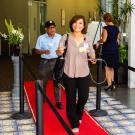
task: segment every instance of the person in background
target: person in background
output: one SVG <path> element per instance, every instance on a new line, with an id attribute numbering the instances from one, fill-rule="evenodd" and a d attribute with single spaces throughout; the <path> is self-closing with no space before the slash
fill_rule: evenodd
<path id="1" fill-rule="evenodd" d="M 65 57 L 64 73 L 63 78 L 63 83 L 65 88 L 66 94 L 66 113 L 72 128 L 72 131 L 75 133 L 79 132 L 79 124 L 81 123 L 83 114 L 83 110 L 88 98 L 89 89 L 90 81 L 89 75 L 88 56 L 91 58 L 91 62 L 94 64 L 96 63 L 95 58 L 95 52 L 92 45 L 91 46 L 91 41 L 89 37 L 85 35 L 86 23 L 84 16 L 80 15 L 75 15 L 70 21 L 70 25 L 71 33 L 69 33 L 67 48 L 67 51 Z M 67 38 L 67 34 L 64 34 L 61 40 L 57 51 L 57 55 L 62 55 L 64 51 L 65 47 L 65 42 Z M 77 97 L 77 91 L 78 93 L 78 100 Z"/>
<path id="2" fill-rule="evenodd" d="M 41 80 L 39 81 L 42 87 L 46 89 L 46 85 L 48 81 L 48 80 L 53 79 L 53 70 L 56 60 L 58 56 L 56 55 L 56 51 L 58 47 L 61 37 L 62 36 L 57 33 L 56 32 L 56 26 L 54 21 L 50 20 L 45 23 L 45 29 L 46 33 L 38 37 L 36 45 L 35 50 L 37 54 L 41 54 L 41 58 L 39 66 L 39 73 Z M 55 80 L 53 80 L 54 84 L 54 93 L 56 101 L 56 106 L 58 109 L 62 109 L 63 107 L 62 103 L 61 102 L 61 91 L 60 86 L 59 86 L 57 81 Z"/>
<path id="3" fill-rule="evenodd" d="M 105 65 L 105 73 L 107 81 L 107 88 L 105 88 L 106 91 L 110 89 L 111 91 L 114 87 L 115 89 L 114 74 L 114 70 L 117 70 L 119 66 L 119 60 L 118 43 L 118 39 L 120 35 L 118 27 L 114 25 L 113 20 L 113 16 L 109 13 L 107 13 L 103 15 L 104 23 L 105 21 L 106 25 L 108 25 L 103 27 L 101 39 L 98 41 L 96 46 L 99 47 L 97 46 L 101 43 L 103 43 L 102 52 L 102 58 L 106 61 L 107 65 L 106 67 Z"/>

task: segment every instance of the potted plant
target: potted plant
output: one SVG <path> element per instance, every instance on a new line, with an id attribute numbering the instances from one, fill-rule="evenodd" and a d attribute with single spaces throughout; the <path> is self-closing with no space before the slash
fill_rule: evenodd
<path id="1" fill-rule="evenodd" d="M 120 6 L 117 4 L 119 4 L 118 0 L 114 0 L 112 5 L 112 9 L 113 9 L 112 13 L 114 17 L 115 24 L 119 27 L 122 34 L 121 40 L 122 44 L 123 45 L 120 45 L 119 49 L 120 63 L 120 67 L 118 71 L 117 77 L 118 81 L 118 83 L 122 83 L 127 84 L 128 76 L 128 66 L 127 68 L 128 62 L 128 46 L 126 42 L 126 33 L 127 31 L 129 18 L 131 14 L 134 10 L 135 9 L 135 5 L 128 1 L 127 1 Z"/>
<path id="2" fill-rule="evenodd" d="M 20 47 L 24 38 L 24 36 L 21 28 L 18 27 L 16 30 L 13 25 L 11 20 L 8 22 L 5 18 L 5 25 L 7 29 L 7 34 L 0 33 L 1 36 L 7 40 L 9 45 L 10 45 L 10 51 L 11 57 L 13 64 L 14 79 L 12 93 L 12 97 L 19 97 L 19 59 L 20 51 Z"/>
<path id="3" fill-rule="evenodd" d="M 118 70 L 118 83 L 120 83 L 127 84 L 128 78 L 128 46 L 126 45 L 120 45 L 119 50 L 120 65 L 120 66 Z"/>
<path id="4" fill-rule="evenodd" d="M 126 45 L 120 45 L 119 49 L 120 63 L 123 64 L 126 62 L 127 62 L 128 58 L 128 46 Z"/>
<path id="5" fill-rule="evenodd" d="M 134 10 L 135 9 L 135 5 L 130 2 L 125 2 L 127 3 L 124 3 L 122 7 L 120 9 L 120 13 L 118 18 L 119 24 L 119 26 L 120 24 L 122 28 L 120 29 L 123 30 L 123 32 L 126 32 L 126 28 L 129 18 L 130 15 L 131 17 L 131 14 Z"/>
<path id="6" fill-rule="evenodd" d="M 11 20 L 8 22 L 5 18 L 5 25 L 7 29 L 8 34 L 7 32 L 7 34 L 3 33 L 0 32 L 0 34 L 4 39 L 8 40 L 8 44 L 9 44 L 11 49 L 10 50 L 11 52 L 9 53 L 13 56 L 19 56 L 20 51 L 20 47 L 22 42 L 24 38 L 24 36 L 22 32 L 22 29 L 18 27 L 16 30 L 13 25 Z"/>

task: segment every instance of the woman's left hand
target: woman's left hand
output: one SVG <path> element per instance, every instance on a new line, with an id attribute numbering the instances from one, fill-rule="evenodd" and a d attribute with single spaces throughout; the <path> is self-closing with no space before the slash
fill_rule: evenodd
<path id="1" fill-rule="evenodd" d="M 90 60 L 92 64 L 96 64 L 97 60 L 94 58 L 90 59 Z"/>
<path id="2" fill-rule="evenodd" d="M 95 46 L 96 46 L 96 49 L 98 49 L 99 45 L 98 41 Z"/>

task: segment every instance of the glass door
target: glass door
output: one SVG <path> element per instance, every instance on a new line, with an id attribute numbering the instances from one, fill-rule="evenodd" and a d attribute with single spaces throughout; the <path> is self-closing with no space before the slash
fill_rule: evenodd
<path id="1" fill-rule="evenodd" d="M 29 35 L 28 33 L 29 37 L 29 42 L 28 51 L 30 55 L 35 47 L 38 36 L 44 33 L 44 23 L 46 20 L 46 1 L 44 0 L 36 0 L 32 1 L 34 0 L 29 0 L 28 4 L 29 8 L 28 7 L 29 11 L 28 10 L 29 14 L 29 19 L 28 17 L 29 23 L 29 28 L 28 26 L 29 30 L 28 28 Z"/>
<path id="2" fill-rule="evenodd" d="M 46 20 L 46 4 L 45 3 L 41 3 L 40 1 L 40 34 L 43 34 L 45 32 L 44 28 L 44 24 Z"/>

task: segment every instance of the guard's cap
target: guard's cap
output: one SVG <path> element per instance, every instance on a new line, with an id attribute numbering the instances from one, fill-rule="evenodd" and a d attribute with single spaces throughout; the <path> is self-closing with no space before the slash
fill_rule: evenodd
<path id="1" fill-rule="evenodd" d="M 47 28 L 51 26 L 56 26 L 55 22 L 51 20 L 50 20 L 46 22 L 45 23 L 45 28 Z"/>

